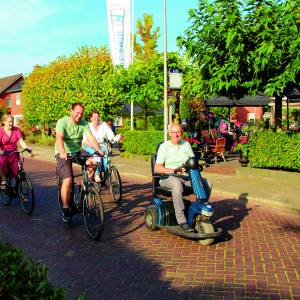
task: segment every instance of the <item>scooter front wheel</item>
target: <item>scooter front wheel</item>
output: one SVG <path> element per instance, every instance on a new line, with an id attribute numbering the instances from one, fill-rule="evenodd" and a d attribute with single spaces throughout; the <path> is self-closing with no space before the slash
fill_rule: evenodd
<path id="1" fill-rule="evenodd" d="M 157 225 L 157 212 L 155 207 L 150 207 L 146 208 L 144 216 L 145 220 L 145 224 L 147 228 L 148 229 L 152 231 L 156 230 L 157 228 L 156 223 Z"/>
<path id="2" fill-rule="evenodd" d="M 203 221 L 196 224 L 196 228 L 197 232 L 202 233 L 212 233 L 214 232 L 214 228 L 212 224 L 207 222 L 203 222 Z M 212 244 L 214 242 L 214 238 L 210 238 L 206 239 L 199 239 L 199 243 L 204 246 L 208 246 Z"/>

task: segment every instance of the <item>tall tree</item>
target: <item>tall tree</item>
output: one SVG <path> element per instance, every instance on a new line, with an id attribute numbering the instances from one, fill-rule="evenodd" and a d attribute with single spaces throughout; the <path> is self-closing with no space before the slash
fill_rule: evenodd
<path id="1" fill-rule="evenodd" d="M 159 34 L 160 29 L 157 27 L 153 29 L 154 22 L 153 20 L 153 16 L 148 14 L 143 14 L 143 20 L 139 19 L 137 21 L 137 33 L 134 34 L 134 47 L 135 59 L 140 60 L 146 61 L 152 59 L 153 57 L 158 55 L 157 48 L 157 41 L 160 35 Z"/>
<path id="2" fill-rule="evenodd" d="M 283 2 L 268 0 L 252 0 L 241 2 L 237 0 L 223 0 L 211 2 L 204 0 L 199 0 L 199 7 L 188 11 L 192 24 L 185 32 L 185 36 L 178 39 L 179 44 L 186 49 L 194 61 L 198 63 L 200 70 L 199 88 L 204 96 L 221 95 L 238 98 L 246 94 L 255 94 L 261 92 L 268 96 L 274 96 L 276 107 L 276 126 L 281 128 L 281 109 L 282 97 L 287 86 L 296 84 L 299 80 L 300 69 L 299 52 L 300 37 L 299 32 L 299 9 L 296 0 L 287 0 Z"/>
<path id="3" fill-rule="evenodd" d="M 118 92 L 118 75 L 114 70 L 110 58 L 110 54 L 106 48 L 83 47 L 69 57 L 60 57 L 48 65 L 40 67 L 36 67 L 30 75 L 26 78 L 23 90 L 24 92 L 24 116 L 30 125 L 40 125 L 41 128 L 53 126 L 57 120 L 64 115 L 69 113 L 71 103 L 76 102 L 82 102 L 85 106 L 87 115 L 92 110 L 97 109 L 105 116 L 108 112 L 112 113 L 120 109 L 122 101 Z"/>
<path id="4" fill-rule="evenodd" d="M 147 117 L 154 114 L 156 111 L 161 109 L 163 101 L 163 62 L 162 58 L 153 58 L 146 61 L 136 61 L 129 67 L 127 80 L 130 87 L 127 96 L 135 102 L 138 106 L 142 108 L 143 112 L 144 120 L 144 127 L 146 130 L 148 126 L 147 121 Z"/>

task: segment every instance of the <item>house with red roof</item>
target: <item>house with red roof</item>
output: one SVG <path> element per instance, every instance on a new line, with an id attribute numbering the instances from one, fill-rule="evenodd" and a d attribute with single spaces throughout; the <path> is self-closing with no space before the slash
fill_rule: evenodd
<path id="1" fill-rule="evenodd" d="M 13 115 L 15 123 L 17 124 L 19 120 L 23 118 L 23 98 L 22 87 L 24 82 L 24 78 L 23 74 L 17 74 L 9 76 L 0 78 L 0 105 L 6 108 L 8 113 Z"/>

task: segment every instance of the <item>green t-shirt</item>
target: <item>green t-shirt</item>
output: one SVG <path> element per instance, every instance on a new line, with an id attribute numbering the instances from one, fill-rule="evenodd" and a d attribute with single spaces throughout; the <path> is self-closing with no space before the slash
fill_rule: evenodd
<path id="1" fill-rule="evenodd" d="M 72 124 L 70 121 L 70 117 L 66 116 L 58 120 L 56 126 L 56 132 L 58 132 L 63 133 L 64 137 L 64 143 L 65 151 L 68 153 L 74 153 L 80 151 L 81 149 L 83 134 L 90 131 L 88 124 L 88 122 L 84 120 L 80 120 L 80 122 L 76 124 Z M 58 154 L 59 152 L 57 144 L 55 144 L 55 154 Z"/>
<path id="2" fill-rule="evenodd" d="M 169 141 L 164 142 L 159 148 L 157 155 L 156 163 L 162 164 L 167 168 L 175 169 L 175 168 L 179 167 L 184 163 L 191 157 L 195 156 L 192 149 L 190 144 L 187 142 L 183 140 L 180 141 L 180 144 L 176 145 L 171 143 L 170 139 Z"/>

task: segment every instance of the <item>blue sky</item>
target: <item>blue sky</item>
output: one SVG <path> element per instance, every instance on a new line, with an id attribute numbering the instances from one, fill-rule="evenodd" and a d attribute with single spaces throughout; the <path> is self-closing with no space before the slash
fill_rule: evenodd
<path id="1" fill-rule="evenodd" d="M 47 64 L 59 56 L 73 54 L 80 46 L 95 46 L 99 47 L 105 45 L 109 47 L 107 30 L 106 7 L 106 0 L 8 0 L 0 0 L 0 77 L 21 73 L 28 74 L 32 71 L 33 66 L 37 64 L 42 65 Z M 167 35 L 168 51 L 176 51 L 176 37 L 182 34 L 188 26 L 188 9 L 197 7 L 198 0 L 167 0 Z M 161 36 L 159 40 L 159 50 L 163 51 L 163 0 L 135 0 L 134 12 L 135 16 L 135 21 L 145 13 L 152 14 L 154 18 L 154 27 L 160 27 Z"/>

